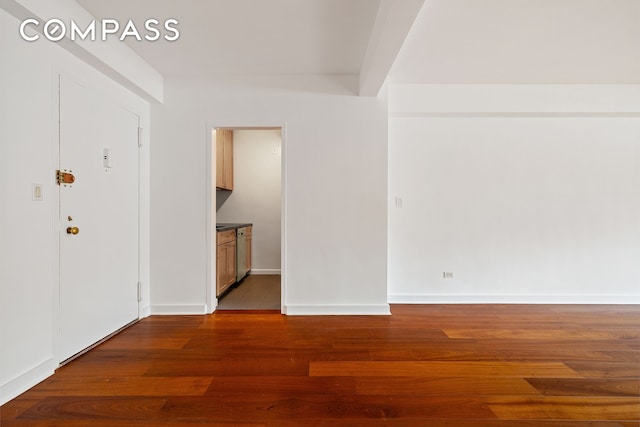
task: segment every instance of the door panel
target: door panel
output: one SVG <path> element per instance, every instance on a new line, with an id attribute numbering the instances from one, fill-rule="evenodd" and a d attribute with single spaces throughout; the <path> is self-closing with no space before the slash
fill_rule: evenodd
<path id="1" fill-rule="evenodd" d="M 60 86 L 60 169 L 69 171 L 75 178 L 74 184 L 60 185 L 60 320 L 59 361 L 63 361 L 138 318 L 137 286 L 138 276 L 138 116 L 113 103 L 97 92 L 84 87 L 72 80 L 61 75 Z M 104 148 L 110 149 L 110 167 L 104 167 Z M 67 227 L 78 227 L 78 234 L 67 234 Z"/>

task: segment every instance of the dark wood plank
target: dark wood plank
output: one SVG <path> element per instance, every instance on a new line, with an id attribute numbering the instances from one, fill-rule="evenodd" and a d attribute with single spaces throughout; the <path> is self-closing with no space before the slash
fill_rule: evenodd
<path id="1" fill-rule="evenodd" d="M 207 398 L 171 398 L 164 408 L 164 416 L 174 418 L 192 420 L 205 413 L 216 414 L 217 419 L 233 421 L 266 420 L 290 420 L 322 417 L 328 419 L 356 418 L 365 419 L 408 418 L 454 418 L 459 419 L 496 418 L 482 398 L 463 396 L 444 397 L 434 396 L 428 399 L 405 396 L 398 397 L 376 396 L 348 396 L 325 393 L 307 393 L 300 395 L 264 394 L 240 395 L 222 400 Z"/>
<path id="2" fill-rule="evenodd" d="M 18 418 L 22 420 L 38 419 L 77 420 L 110 418 L 118 420 L 147 420 L 155 417 L 162 409 L 168 400 L 161 398 L 134 398 L 126 396 L 86 397 L 79 396 L 67 397 L 47 397 L 42 399 L 21 414 Z"/>
<path id="3" fill-rule="evenodd" d="M 598 345 L 584 343 L 575 347 L 568 346 L 561 342 L 550 343 L 549 348 L 543 347 L 537 342 L 526 344 L 509 340 L 501 341 L 483 341 L 469 345 L 449 341 L 449 345 L 445 342 L 431 342 L 431 345 L 401 346 L 395 346 L 391 348 L 381 348 L 373 345 L 369 353 L 371 360 L 408 360 L 493 361 L 497 360 L 510 361 L 540 361 L 540 362 L 561 360 L 565 363 L 574 362 L 613 362 L 640 366 L 640 352 L 634 351 L 594 351 L 593 347 Z M 363 353 L 364 349 L 353 349 L 343 348 L 345 352 L 350 351 Z M 315 360 L 324 360 L 318 356 Z"/>
<path id="4" fill-rule="evenodd" d="M 207 395 L 219 397 L 231 394 L 239 395 L 266 394 L 274 394 L 298 396 L 308 393 L 316 394 L 320 392 L 337 395 L 356 395 L 356 379 L 349 377 L 314 377 L 302 376 L 298 377 L 290 376 L 266 376 L 254 377 L 250 376 L 240 377 L 215 377 L 207 390 Z"/>
<path id="5" fill-rule="evenodd" d="M 469 378 L 480 377 L 520 377 L 573 378 L 581 376 L 563 363 L 555 362 L 469 362 L 416 361 L 414 362 L 394 361 L 383 362 L 379 361 L 338 361 L 334 362 L 312 361 L 309 366 L 309 376 L 384 376 L 401 377 L 405 376 L 416 377 L 453 377 L 457 376 Z"/>
<path id="6" fill-rule="evenodd" d="M 637 427 L 637 423 L 632 425 L 624 422 L 608 421 L 569 421 L 553 420 L 549 421 L 541 420 L 508 420 L 486 419 L 482 420 L 460 419 L 407 418 L 397 419 L 363 419 L 354 418 L 350 419 L 336 419 L 278 420 L 274 422 L 267 421 L 267 427 Z"/>
<path id="7" fill-rule="evenodd" d="M 546 419 L 569 420 L 582 420 L 586 419 L 620 421 L 635 421 L 640 420 L 640 400 L 636 397 L 624 397 L 582 396 L 578 397 L 572 396 L 550 397 L 515 397 L 493 396 L 486 399 L 493 412 L 503 419 Z"/>
<path id="8" fill-rule="evenodd" d="M 571 367 L 582 376 L 590 378 L 640 378 L 640 365 L 631 363 L 618 363 L 600 362 L 596 363 L 574 362 L 570 362 Z"/>
<path id="9" fill-rule="evenodd" d="M 638 378 L 626 379 L 594 379 L 588 378 L 580 379 L 536 378 L 526 379 L 533 387 L 541 393 L 548 396 L 640 396 L 640 381 Z"/>
<path id="10" fill-rule="evenodd" d="M 54 377 L 28 392 L 30 397 L 40 396 L 45 397 L 53 395 L 59 396 L 121 396 L 142 397 L 165 396 L 202 396 L 209 388 L 213 379 L 212 377 L 105 377 L 98 376 L 74 377 Z M 77 391 L 81 389 L 81 394 Z"/>
<path id="11" fill-rule="evenodd" d="M 269 376 L 306 375 L 308 371 L 308 359 L 297 357 L 292 353 L 289 357 L 274 358 L 270 357 L 261 357 L 238 359 L 206 360 L 202 360 L 196 363 L 192 361 L 161 360 L 153 363 L 143 375 L 150 376 L 168 377 L 175 376 L 183 377 L 202 376 L 262 376 Z"/>
<path id="12" fill-rule="evenodd" d="M 267 427 L 267 422 L 254 422 L 216 421 L 197 420 L 195 421 L 182 420 L 178 421 L 174 420 L 169 420 L 165 421 L 156 419 L 152 420 L 132 420 L 118 419 L 115 423 L 112 417 L 107 419 L 93 419 L 89 420 L 85 419 L 74 420 L 66 419 L 34 419 L 12 420 L 10 424 L 2 424 L 3 427 L 7 426 L 18 427 L 84 427 L 88 426 L 95 427 L 168 427 L 177 425 L 183 427 Z"/>
<path id="13" fill-rule="evenodd" d="M 540 393 L 537 388 L 522 378 L 484 377 L 436 378 L 412 377 L 390 377 L 359 377 L 355 379 L 356 393 L 360 395 L 405 396 L 441 396 L 470 395 L 474 396 L 491 395 L 539 395 Z"/>
<path id="14" fill-rule="evenodd" d="M 458 329 L 448 329 L 444 330 L 445 334 L 450 338 L 489 339 L 517 339 L 540 340 L 550 339 L 566 341 L 587 340 L 628 340 L 637 347 L 640 343 L 640 331 L 633 331 L 626 329 L 604 328 L 593 328 L 585 329 L 577 325 L 570 327 L 557 328 L 553 329 L 534 327 L 529 324 L 522 324 L 517 328 L 480 328 Z"/>

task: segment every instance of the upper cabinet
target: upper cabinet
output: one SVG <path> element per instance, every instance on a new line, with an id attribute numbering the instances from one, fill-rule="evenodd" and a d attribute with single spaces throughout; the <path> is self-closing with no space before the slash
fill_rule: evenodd
<path id="1" fill-rule="evenodd" d="M 233 190 L 233 130 L 227 129 L 216 129 L 216 189 Z"/>

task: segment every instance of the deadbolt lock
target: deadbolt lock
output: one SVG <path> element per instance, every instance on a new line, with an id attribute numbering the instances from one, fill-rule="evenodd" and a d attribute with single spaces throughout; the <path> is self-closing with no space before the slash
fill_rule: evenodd
<path id="1" fill-rule="evenodd" d="M 58 185 L 65 184 L 70 184 L 74 183 L 75 179 L 75 177 L 72 173 L 64 171 L 57 170 L 56 173 L 56 180 Z"/>

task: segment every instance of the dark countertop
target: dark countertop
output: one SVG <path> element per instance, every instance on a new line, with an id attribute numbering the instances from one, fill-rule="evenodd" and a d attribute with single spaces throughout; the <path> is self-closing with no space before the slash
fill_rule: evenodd
<path id="1" fill-rule="evenodd" d="M 252 223 L 217 223 L 216 226 L 216 230 L 217 232 L 240 228 L 250 226 L 252 226 Z"/>

